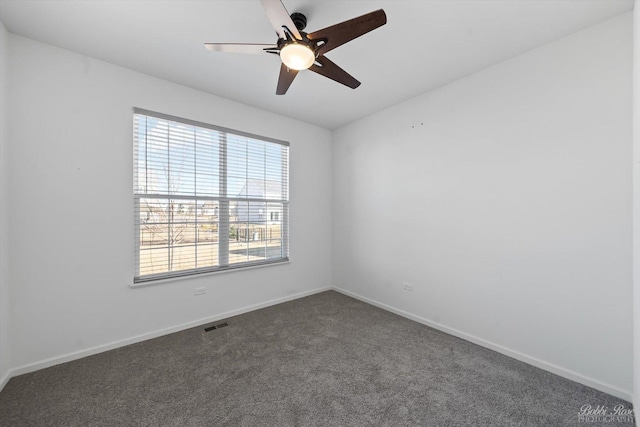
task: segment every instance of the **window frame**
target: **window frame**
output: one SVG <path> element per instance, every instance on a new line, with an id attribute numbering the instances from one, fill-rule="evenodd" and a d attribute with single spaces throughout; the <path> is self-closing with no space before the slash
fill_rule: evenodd
<path id="1" fill-rule="evenodd" d="M 289 262 L 289 169 L 290 147 L 289 142 L 184 118 L 135 107 L 132 114 L 133 142 L 133 187 L 135 250 L 135 260 L 133 280 L 133 286 L 186 277 L 193 277 L 198 275 L 243 270 L 257 267 L 275 265 Z M 216 196 L 197 194 L 194 189 L 194 195 L 173 194 L 169 189 L 164 195 L 138 191 L 136 187 L 138 170 L 137 158 L 139 147 L 136 132 L 136 115 L 145 116 L 189 126 L 212 130 L 221 134 L 221 145 L 225 148 L 219 148 L 220 164 L 227 163 L 227 135 L 280 145 L 285 147 L 281 176 L 283 193 L 280 199 L 259 198 L 251 197 L 238 197 L 226 195 L 229 172 L 226 166 L 218 172 L 219 186 L 225 190 Z M 196 200 L 196 206 L 201 202 L 215 201 L 219 212 L 217 225 L 218 233 L 218 263 L 221 259 L 226 260 L 226 265 L 220 265 L 140 275 L 141 230 L 140 211 L 140 199 L 156 198 L 160 200 Z M 281 220 L 281 257 L 229 264 L 231 238 L 230 233 L 230 221 L 231 213 L 230 206 L 232 202 L 263 203 L 267 206 L 273 203 L 282 205 Z M 172 242 L 167 242 L 167 248 L 174 247 Z M 196 240 L 194 246 L 199 245 Z"/>

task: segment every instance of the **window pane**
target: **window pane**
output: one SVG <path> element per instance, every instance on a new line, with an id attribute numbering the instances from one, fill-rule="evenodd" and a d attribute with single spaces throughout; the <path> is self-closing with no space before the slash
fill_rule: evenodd
<path id="1" fill-rule="evenodd" d="M 147 122 L 146 149 L 146 163 L 145 167 L 146 171 L 146 193 L 157 194 L 167 194 L 169 190 L 168 180 L 169 182 L 169 152 L 168 129 L 168 122 L 150 118 Z"/>
<path id="2" fill-rule="evenodd" d="M 147 245 L 166 245 L 168 242 L 168 218 L 167 216 L 168 204 L 167 200 L 147 198 L 141 198 L 139 201 L 139 243 L 141 247 Z"/>
<path id="3" fill-rule="evenodd" d="M 198 268 L 213 267 L 218 265 L 218 246 L 210 244 L 199 244 L 197 248 L 197 262 Z"/>
<path id="4" fill-rule="evenodd" d="M 218 243 L 218 223 L 204 223 L 198 225 L 197 236 L 197 244 L 210 243 Z"/>
<path id="5" fill-rule="evenodd" d="M 246 242 L 242 241 L 232 241 L 229 245 L 229 264 L 231 265 L 239 263 L 243 263 L 248 261 L 248 246 Z"/>
<path id="6" fill-rule="evenodd" d="M 229 197 L 247 197 L 247 181 L 246 177 L 241 177 L 229 175 L 227 181 L 227 193 Z"/>
<path id="7" fill-rule="evenodd" d="M 209 196 L 219 196 L 219 191 L 220 180 L 217 175 L 213 175 L 206 173 L 198 173 L 196 180 L 196 194 L 200 195 Z"/>
<path id="8" fill-rule="evenodd" d="M 226 161 L 228 173 L 230 175 L 241 177 L 247 177 L 247 143 L 245 138 L 239 137 L 231 138 L 227 137 L 227 157 Z"/>
<path id="9" fill-rule="evenodd" d="M 269 223 L 267 227 L 266 239 L 269 240 L 280 240 L 282 237 L 282 228 L 280 223 Z"/>
<path id="10" fill-rule="evenodd" d="M 276 239 L 278 240 L 268 240 L 266 250 L 267 248 L 267 258 L 278 258 L 282 257 L 282 243 L 280 239 Z"/>
<path id="11" fill-rule="evenodd" d="M 196 268 L 195 246 L 172 246 L 170 253 L 170 259 L 171 271 L 178 271 Z"/>
<path id="12" fill-rule="evenodd" d="M 165 247 L 154 245 L 155 246 L 141 247 L 139 255 L 140 259 L 139 274 L 140 276 L 154 274 L 163 273 L 168 271 L 168 259 L 169 249 L 165 245 Z"/>
<path id="13" fill-rule="evenodd" d="M 170 194 L 195 194 L 195 130 L 191 127 L 176 123 L 170 123 L 169 127 L 168 144 L 169 150 L 168 171 L 167 176 Z"/>
<path id="14" fill-rule="evenodd" d="M 169 238 L 171 246 L 178 246 L 193 245 L 195 242 L 195 235 L 196 227 L 195 223 L 183 223 L 175 222 L 169 225 Z"/>
<path id="15" fill-rule="evenodd" d="M 220 156 L 220 133 L 207 129 L 195 128 L 195 158 L 196 180 L 196 194 L 218 196 L 220 192 L 219 186 Z"/>
<path id="16" fill-rule="evenodd" d="M 248 202 L 232 201 L 230 204 L 230 223 L 234 223 L 242 221 L 240 218 L 242 217 L 245 218 L 245 222 L 248 214 Z"/>
<path id="17" fill-rule="evenodd" d="M 254 140 L 249 140 L 247 144 L 247 151 L 248 155 L 247 164 L 247 177 L 249 180 L 253 179 L 263 181 L 265 180 L 265 142 Z"/>

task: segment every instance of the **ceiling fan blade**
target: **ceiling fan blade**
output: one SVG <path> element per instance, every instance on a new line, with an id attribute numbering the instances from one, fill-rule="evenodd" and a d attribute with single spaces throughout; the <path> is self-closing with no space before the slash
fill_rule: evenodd
<path id="1" fill-rule="evenodd" d="M 205 43 L 205 48 L 211 51 L 223 52 L 232 53 L 240 53 L 255 54 L 264 53 L 271 49 L 277 50 L 277 46 L 269 44 L 256 44 L 234 43 Z"/>
<path id="2" fill-rule="evenodd" d="M 286 40 L 287 38 L 283 27 L 286 27 L 293 36 L 298 40 L 302 40 L 302 37 L 281 0 L 261 0 L 262 5 L 266 12 L 269 19 L 279 38 Z"/>
<path id="3" fill-rule="evenodd" d="M 316 60 L 316 62 L 308 69 L 314 72 L 322 75 L 344 85 L 354 89 L 358 87 L 361 83 L 341 68 L 324 56 L 319 56 Z"/>
<path id="4" fill-rule="evenodd" d="M 281 64 L 280 72 L 277 86 L 276 95 L 283 95 L 285 94 L 295 78 L 298 72 L 297 70 L 289 69 L 285 64 Z"/>
<path id="5" fill-rule="evenodd" d="M 339 46 L 379 27 L 387 23 L 386 13 L 381 9 L 343 22 L 314 32 L 307 35 L 308 39 L 313 41 L 320 40 L 324 40 L 325 44 L 321 45 L 316 54 L 322 55 Z"/>

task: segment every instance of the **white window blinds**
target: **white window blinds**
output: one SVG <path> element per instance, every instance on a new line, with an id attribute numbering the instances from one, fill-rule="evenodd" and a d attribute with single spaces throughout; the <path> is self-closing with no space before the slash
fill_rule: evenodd
<path id="1" fill-rule="evenodd" d="M 136 244 L 135 253 L 136 267 L 134 283 L 173 277 L 287 261 L 289 256 L 288 237 L 288 143 L 135 108 L 134 113 L 134 193 Z"/>

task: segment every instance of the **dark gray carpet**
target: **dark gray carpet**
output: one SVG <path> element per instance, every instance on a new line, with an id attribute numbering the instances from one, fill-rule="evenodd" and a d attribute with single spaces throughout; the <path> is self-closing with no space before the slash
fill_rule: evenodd
<path id="1" fill-rule="evenodd" d="M 199 327 L 13 378 L 0 394 L 0 426 L 415 426 L 620 426 L 634 424 L 621 422 L 584 423 L 578 420 L 579 409 L 586 404 L 606 406 L 611 413 L 616 403 L 631 408 L 629 403 L 363 303 L 335 292 L 326 292 L 228 319 L 229 326 L 208 332 Z"/>

